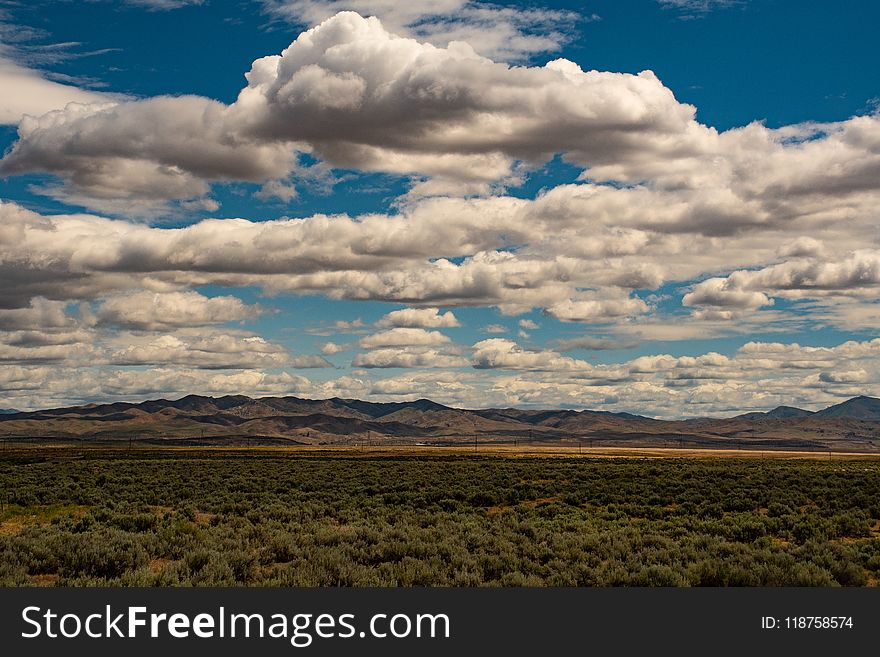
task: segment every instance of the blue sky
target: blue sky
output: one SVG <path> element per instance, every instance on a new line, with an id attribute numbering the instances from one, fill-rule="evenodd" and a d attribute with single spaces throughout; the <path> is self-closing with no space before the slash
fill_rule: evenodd
<path id="1" fill-rule="evenodd" d="M 449 404 L 590 407 L 676 417 L 796 404 L 817 408 L 855 394 L 880 393 L 877 290 L 880 280 L 876 203 L 880 194 L 880 85 L 873 32 L 880 19 L 876 3 L 694 0 L 498 3 L 459 0 L 401 4 L 374 0 L 147 0 L 0 3 L 0 122 L 0 211 L 4 293 L 0 303 L 0 406 L 24 408 L 118 398 L 234 393 L 389 399 L 429 397 Z"/>

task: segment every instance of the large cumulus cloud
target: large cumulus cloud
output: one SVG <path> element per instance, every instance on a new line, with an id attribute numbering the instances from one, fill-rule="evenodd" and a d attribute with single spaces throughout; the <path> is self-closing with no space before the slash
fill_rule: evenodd
<path id="1" fill-rule="evenodd" d="M 345 12 L 300 35 L 283 53 L 256 60 L 238 100 L 229 107 L 202 97 L 163 97 L 100 106 L 75 106 L 20 124 L 20 139 L 0 167 L 5 174 L 45 170 L 63 177 L 71 193 L 102 200 L 111 197 L 192 199 L 206 195 L 206 182 L 218 180 L 270 181 L 293 173 L 297 150 L 313 152 L 334 166 L 451 178 L 470 186 L 490 183 L 508 175 L 514 160 L 540 161 L 562 151 L 584 165 L 614 161 L 627 152 L 656 149 L 668 155 L 692 148 L 680 142 L 689 131 L 704 131 L 693 120 L 694 108 L 679 103 L 651 72 L 633 75 L 582 70 L 572 62 L 558 60 L 541 67 L 513 67 L 478 56 L 464 41 L 443 48 L 390 34 L 377 19 Z"/>

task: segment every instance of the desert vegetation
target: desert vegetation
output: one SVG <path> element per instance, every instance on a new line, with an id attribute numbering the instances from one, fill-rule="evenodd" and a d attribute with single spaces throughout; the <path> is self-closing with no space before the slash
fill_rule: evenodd
<path id="1" fill-rule="evenodd" d="M 880 572 L 880 463 L 872 461 L 805 461 L 741 459 L 671 459 L 513 458 L 473 455 L 387 455 L 206 450 L 102 451 L 69 455 L 67 450 L 29 450 L 0 453 L 0 585 L 154 586 L 248 585 L 253 586 L 796 586 L 877 585 Z"/>

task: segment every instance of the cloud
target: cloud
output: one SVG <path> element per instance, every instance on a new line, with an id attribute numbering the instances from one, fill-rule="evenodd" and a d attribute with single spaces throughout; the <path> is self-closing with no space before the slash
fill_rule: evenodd
<path id="1" fill-rule="evenodd" d="M 350 344 L 341 344 L 330 341 L 323 344 L 320 350 L 323 355 L 332 355 L 350 350 L 353 346 Z"/>
<path id="2" fill-rule="evenodd" d="M 337 320 L 333 325 L 334 329 L 339 332 L 352 332 L 361 330 L 365 325 L 362 319 L 358 318 L 350 321 L 342 320 Z"/>
<path id="3" fill-rule="evenodd" d="M 331 363 L 322 357 L 317 355 L 296 355 L 290 357 L 287 364 L 288 367 L 300 369 L 305 369 L 326 368 L 333 367 L 332 363 Z"/>
<path id="4" fill-rule="evenodd" d="M 492 338 L 475 343 L 473 347 L 473 367 L 480 369 L 548 370 L 555 371 L 579 370 L 592 371 L 592 366 L 587 362 L 563 356 L 553 351 L 545 350 L 527 351 L 511 340 L 500 338 Z"/>
<path id="5" fill-rule="evenodd" d="M 459 348 L 452 344 L 449 337 L 437 331 L 432 331 L 421 328 L 397 327 L 366 336 L 359 341 L 360 347 L 371 350 L 365 353 L 356 354 L 352 362 L 352 366 L 366 368 L 430 368 L 459 367 L 468 365 L 469 361 L 458 354 Z M 397 317 L 411 319 L 413 315 L 403 315 Z M 431 316 L 438 317 L 435 311 Z"/>
<path id="6" fill-rule="evenodd" d="M 163 333 L 106 329 L 93 325 L 92 317 L 71 319 L 62 326 L 37 325 L 30 328 L 0 331 L 0 360 L 24 364 L 54 362 L 69 367 L 149 366 L 159 365 L 213 369 L 309 368 L 332 366 L 319 356 L 289 354 L 285 348 L 251 332 L 198 327 L 167 330 Z"/>
<path id="7" fill-rule="evenodd" d="M 46 188 L 52 195 L 92 206 L 115 207 L 107 203 L 121 199 L 145 200 L 144 208 L 148 210 L 168 201 L 202 199 L 210 192 L 208 182 L 215 180 L 242 180 L 258 182 L 286 176 L 294 167 L 296 157 L 289 145 L 281 143 L 264 145 L 244 136 L 226 120 L 227 107 L 219 102 L 196 96 L 175 96 L 97 105 L 74 104 L 38 117 L 26 117 L 18 124 L 19 140 L 0 163 L 0 173 L 7 175 L 37 171 L 53 173 L 65 179 L 65 188 Z"/>
<path id="8" fill-rule="evenodd" d="M 131 366 L 144 365 L 171 365 L 209 369 L 255 369 L 288 367 L 309 369 L 333 367 L 328 361 L 318 355 L 292 355 L 283 347 L 251 333 L 206 331 L 190 332 L 183 331 L 157 336 L 142 336 L 131 334 L 119 334 L 109 341 L 110 345 L 119 344 L 118 348 L 110 349 L 106 364 Z"/>
<path id="9" fill-rule="evenodd" d="M 430 371 L 432 372 L 414 372 L 374 381 L 369 388 L 370 395 L 384 398 L 388 397 L 396 399 L 415 399 L 428 397 L 441 403 L 454 404 L 465 406 L 477 397 L 479 388 L 471 383 L 469 375 L 457 372 Z"/>
<path id="10" fill-rule="evenodd" d="M 880 250 L 863 249 L 838 259 L 825 258 L 797 259 L 774 265 L 755 271 L 740 271 L 732 273 L 727 279 L 732 286 L 744 289 L 764 289 L 771 290 L 776 294 L 793 298 L 821 296 L 828 294 L 857 295 L 872 294 L 871 290 L 880 285 Z"/>
<path id="11" fill-rule="evenodd" d="M 434 307 L 427 308 L 407 308 L 390 312 L 377 322 L 377 326 L 382 327 L 436 328 L 444 328 L 459 327 L 460 323 L 451 311 L 441 314 L 438 308 Z"/>
<path id="12" fill-rule="evenodd" d="M 54 344 L 44 340 L 23 342 L 17 339 L 17 334 L 4 336 L 7 340 L 0 341 L 0 363 L 11 364 L 69 363 L 81 365 L 93 360 L 100 355 L 99 351 L 89 344 L 75 341 L 67 344 Z"/>
<path id="13" fill-rule="evenodd" d="M 535 330 L 539 328 L 538 324 L 532 320 L 528 319 L 520 319 L 518 325 L 523 329 Z"/>
<path id="14" fill-rule="evenodd" d="M 729 279 L 717 278 L 710 278 L 696 285 L 692 291 L 684 295 L 681 303 L 686 306 L 713 306 L 740 310 L 747 309 L 754 309 L 769 305 L 773 303 L 764 293 L 745 291 L 730 284 Z"/>
<path id="15" fill-rule="evenodd" d="M 825 248 L 821 241 L 808 236 L 802 236 L 782 244 L 777 250 L 777 255 L 782 258 L 815 257 L 819 257 L 825 254 Z"/>
<path id="16" fill-rule="evenodd" d="M 709 13 L 715 10 L 744 5 L 747 0 L 657 0 L 664 9 L 673 9 L 680 12 L 680 19 L 687 20 L 704 17 Z"/>
<path id="17" fill-rule="evenodd" d="M 540 67 L 512 67 L 483 58 L 462 41 L 443 48 L 390 34 L 378 20 L 345 11 L 300 35 L 282 54 L 257 59 L 247 76 L 248 84 L 231 106 L 196 96 L 160 97 L 87 108 L 80 105 L 20 124 L 18 141 L 0 164 L 3 175 L 47 171 L 64 179 L 66 193 L 84 202 L 126 198 L 158 201 L 204 199 L 211 181 L 238 180 L 265 182 L 285 179 L 297 169 L 297 151 L 308 151 L 333 166 L 403 174 L 420 174 L 480 189 L 511 175 L 514 160 L 543 161 L 560 152 L 582 164 L 599 164 L 638 149 L 662 148 L 671 136 L 695 128 L 693 106 L 680 104 L 650 71 L 635 75 L 586 71 L 564 59 Z"/>
<path id="18" fill-rule="evenodd" d="M 442 259 L 433 261 L 424 246 L 408 250 L 414 237 L 434 227 L 435 216 L 415 220 L 377 216 L 353 220 L 343 216 L 261 222 L 238 220 L 208 220 L 180 229 L 156 228 L 85 215 L 40 216 L 11 203 L 0 202 L 0 270 L 11 284 L 0 291 L 0 305 L 23 306 L 33 295 L 65 300 L 104 296 L 114 291 L 143 287 L 167 293 L 177 288 L 210 283 L 229 286 L 259 285 L 270 292 L 290 291 L 323 293 L 335 298 L 432 301 L 442 299 L 465 305 L 503 304 L 510 312 L 529 304 L 538 306 L 569 293 L 573 283 L 565 283 L 577 269 L 577 261 L 549 260 L 500 252 L 480 252 L 458 264 Z M 340 323 L 333 328 L 338 332 L 357 331 L 363 325 Z M 449 231 L 450 244 L 458 239 L 455 228 Z M 413 236 L 400 240 L 402 231 L 412 230 Z M 437 322 L 452 323 L 446 313 Z"/>
<path id="19" fill-rule="evenodd" d="M 248 331 L 216 328 L 208 326 L 256 312 L 233 297 L 206 298 L 194 292 L 158 294 L 143 292 L 109 298 L 94 313 L 90 304 L 70 304 L 36 297 L 27 307 L 0 309 L 0 362 L 26 364 L 50 362 L 66 367 L 99 368 L 118 366 L 132 367 L 161 365 L 211 369 L 303 368 L 333 367 L 328 361 L 317 355 L 290 354 L 284 347 Z"/>
<path id="20" fill-rule="evenodd" d="M 498 324 L 489 324 L 491 325 L 484 326 L 481 330 L 486 333 L 494 334 L 501 333 L 505 333 L 510 332 L 508 328 L 502 325 Z"/>
<path id="21" fill-rule="evenodd" d="M 635 340 L 619 340 L 589 336 L 581 336 L 573 338 L 556 340 L 551 344 L 560 351 L 569 351 L 578 349 L 582 349 L 596 351 L 605 350 L 630 349 L 639 345 L 639 342 Z"/>
<path id="22" fill-rule="evenodd" d="M 446 344 L 450 342 L 450 338 L 442 333 L 418 328 L 395 328 L 366 336 L 360 340 L 360 347 L 371 349 L 381 347 L 424 346 Z"/>
<path id="23" fill-rule="evenodd" d="M 144 291 L 110 298 L 102 303 L 97 313 L 97 320 L 103 324 L 142 330 L 163 330 L 177 327 L 210 325 L 253 318 L 262 313 L 258 306 L 248 306 L 239 299 L 231 296 L 206 297 L 194 291 L 161 293 Z"/>
<path id="24" fill-rule="evenodd" d="M 391 348 L 380 348 L 364 353 L 357 354 L 352 361 L 353 367 L 374 368 L 437 368 L 466 366 L 470 363 L 466 358 L 439 350 L 430 348 L 393 347 Z"/>
<path id="25" fill-rule="evenodd" d="M 177 9 L 188 6 L 198 6 L 204 4 L 206 0 L 123 0 L 126 4 L 143 7 L 152 11 L 165 11 Z"/>
<path id="26" fill-rule="evenodd" d="M 818 375 L 821 382 L 833 384 L 859 384 L 867 382 L 869 379 L 868 373 L 862 368 L 857 370 L 853 370 L 838 372 L 823 372 Z"/>
<path id="27" fill-rule="evenodd" d="M 38 70 L 22 66 L 3 56 L 0 49 L 0 124 L 18 125 L 25 116 L 37 117 L 53 110 L 63 110 L 71 103 L 89 105 L 104 103 L 113 96 L 99 92 L 82 89 L 72 85 L 60 83 L 47 78 L 45 73 Z"/>
<path id="28" fill-rule="evenodd" d="M 0 124 L 17 125 L 25 115 L 38 116 L 52 110 L 62 110 L 70 104 L 99 104 L 122 99 L 125 95 L 95 91 L 89 88 L 105 86 L 100 80 L 87 76 L 73 76 L 45 68 L 68 61 L 107 54 L 118 49 L 83 50 L 80 41 L 53 42 L 51 33 L 44 28 L 27 25 L 17 20 L 20 15 L 31 15 L 27 10 L 26 3 L 4 2 L 0 8 Z"/>
<path id="29" fill-rule="evenodd" d="M 75 325 L 75 320 L 66 311 L 67 303 L 58 301 L 50 301 L 44 298 L 37 297 L 29 299 L 29 305 L 25 307 L 7 309 L 0 307 L 0 330 L 8 331 L 13 330 L 70 328 Z"/>
<path id="30" fill-rule="evenodd" d="M 258 192 L 255 193 L 255 197 L 264 200 L 268 200 L 277 199 L 283 202 L 287 203 L 299 197 L 299 193 L 295 186 L 283 182 L 279 180 L 271 180 L 263 185 Z"/>
<path id="31" fill-rule="evenodd" d="M 355 11 L 365 16 L 376 16 L 394 33 L 418 38 L 444 48 L 451 40 L 473 43 L 481 54 L 506 59 L 519 59 L 534 53 L 558 50 L 562 44 L 570 38 L 572 26 L 581 20 L 587 22 L 601 19 L 595 14 L 584 18 L 572 11 L 505 6 L 470 0 L 436 0 L 430 3 L 420 2 L 398 2 L 390 0 L 263 0 L 264 8 L 272 16 L 298 25 L 311 26 L 319 23 L 342 11 Z"/>
<path id="32" fill-rule="evenodd" d="M 734 311 L 752 310 L 773 304 L 772 296 L 797 300 L 814 299 L 831 301 L 837 297 L 842 313 L 853 313 L 853 307 L 847 298 L 874 300 L 880 281 L 880 251 L 863 249 L 835 259 L 829 256 L 795 258 L 759 269 L 735 271 L 725 278 L 714 278 L 701 282 L 682 298 L 684 306 L 711 306 L 710 310 L 729 319 L 737 315 Z M 845 320 L 843 315 L 836 319 L 831 311 L 825 318 L 834 321 Z M 867 310 L 862 309 L 862 318 Z"/>
<path id="33" fill-rule="evenodd" d="M 31 348 L 49 346 L 86 344 L 91 340 L 93 335 L 87 331 L 78 328 L 66 329 L 54 329 L 50 327 L 41 327 L 37 329 L 12 331 L 1 334 L 0 341 L 8 346 L 13 347 Z"/>
<path id="34" fill-rule="evenodd" d="M 595 299 L 568 299 L 549 307 L 544 311 L 547 315 L 561 321 L 568 322 L 599 323 L 606 322 L 623 317 L 641 314 L 649 310 L 648 305 L 642 300 L 636 297 L 627 298 Z"/>
<path id="35" fill-rule="evenodd" d="M 253 334 L 239 333 L 202 332 L 193 333 L 180 332 L 173 334 L 141 337 L 133 334 L 119 334 L 114 341 L 121 346 L 112 350 L 108 357 L 108 363 L 114 365 L 157 365 L 162 364 L 211 369 L 257 369 L 287 366 L 291 364 L 291 359 L 284 348 Z M 326 361 L 309 359 L 306 366 L 330 366 Z"/>
<path id="36" fill-rule="evenodd" d="M 799 311 L 808 311 L 807 318 L 817 326 L 833 326 L 851 331 L 862 332 L 868 330 L 876 330 L 880 325 L 880 303 L 870 297 L 864 298 L 851 298 L 834 296 L 798 303 Z"/>
<path id="37" fill-rule="evenodd" d="M 568 60 L 556 60 L 542 67 L 512 67 L 483 58 L 462 41 L 442 48 L 390 34 L 375 17 L 367 19 L 345 11 L 304 33 L 281 54 L 257 60 L 248 75 L 249 82 L 230 111 L 265 139 L 310 142 L 317 155 L 338 166 L 462 179 L 497 179 L 510 164 L 489 157 L 543 161 L 554 153 L 566 152 L 573 161 L 595 164 L 635 147 L 650 148 L 646 140 L 684 132 L 693 124 L 694 107 L 680 104 L 650 71 L 635 75 L 584 71 Z"/>

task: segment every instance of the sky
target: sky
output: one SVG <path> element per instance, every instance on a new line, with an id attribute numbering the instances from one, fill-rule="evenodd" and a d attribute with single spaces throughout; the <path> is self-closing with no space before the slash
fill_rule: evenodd
<path id="1" fill-rule="evenodd" d="M 457 407 L 585 408 L 672 418 L 724 416 L 786 404 L 815 410 L 859 394 L 880 395 L 880 85 L 875 44 L 880 5 L 872 2 L 806 3 L 783 0 L 620 0 L 522 2 L 349 0 L 0 0 L 0 408 L 33 409 L 102 401 L 235 394 L 398 401 L 425 397 Z"/>

